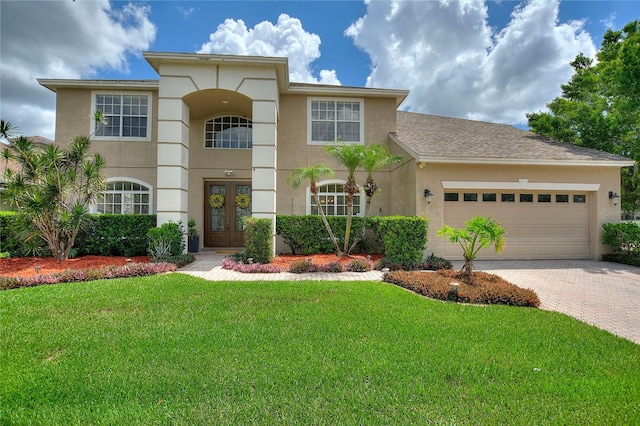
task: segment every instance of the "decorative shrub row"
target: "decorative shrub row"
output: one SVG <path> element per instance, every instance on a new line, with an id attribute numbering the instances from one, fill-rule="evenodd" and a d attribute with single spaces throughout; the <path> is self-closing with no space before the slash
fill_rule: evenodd
<path id="1" fill-rule="evenodd" d="M 222 269 L 232 270 L 237 272 L 248 273 L 278 273 L 282 272 L 281 268 L 274 265 L 257 263 L 248 264 L 244 263 L 240 260 L 236 260 L 232 257 L 224 257 L 222 264 Z"/>
<path id="2" fill-rule="evenodd" d="M 147 234 L 149 230 L 156 227 L 156 215 L 129 214 L 125 215 L 113 214 L 97 214 L 89 216 L 87 224 L 79 232 L 75 245 L 80 255 L 123 256 L 127 257 L 138 256 L 147 254 L 148 243 Z"/>
<path id="3" fill-rule="evenodd" d="M 328 233 L 319 215 L 296 216 L 284 215 L 277 215 L 276 220 L 276 234 L 282 237 L 284 241 L 289 247 L 292 254 L 305 254 L 330 253 L 334 251 L 333 246 Z M 339 247 L 343 247 L 346 224 L 346 217 L 334 216 L 327 216 L 327 220 L 338 242 Z M 353 243 L 354 239 L 360 231 L 363 219 L 360 217 L 353 217 L 349 245 Z M 359 245 L 357 251 L 362 252 L 367 242 L 363 241 Z"/>
<path id="4" fill-rule="evenodd" d="M 0 276 L 0 289 L 4 290 L 25 287 L 29 287 L 48 284 L 54 284 L 68 282 L 81 282 L 95 280 L 154 275 L 177 270 L 176 265 L 169 263 L 132 263 L 124 266 L 108 266 L 96 269 L 77 270 L 69 269 L 58 273 L 28 277 L 8 277 Z"/>
<path id="5" fill-rule="evenodd" d="M 606 261 L 635 266 L 640 266 L 640 257 L 636 256 L 632 256 L 621 254 L 603 254 L 602 260 Z"/>
<path id="6" fill-rule="evenodd" d="M 445 269 L 452 269 L 452 264 L 449 260 L 435 256 L 433 253 L 423 261 L 415 264 L 407 264 L 404 262 L 393 262 L 390 258 L 386 257 L 378 260 L 375 265 L 375 269 L 380 270 L 386 268 L 393 271 L 396 270 L 429 270 L 433 271 Z"/>
<path id="7" fill-rule="evenodd" d="M 428 219 L 424 217 L 386 216 L 374 216 L 369 219 L 376 236 L 381 241 L 385 262 L 391 265 L 397 265 L 404 269 L 411 269 L 422 261 L 423 256 L 427 241 L 428 223 Z"/>
<path id="8" fill-rule="evenodd" d="M 353 272 L 369 272 L 372 268 L 369 262 L 363 259 L 354 259 L 344 265 L 337 261 L 330 262 L 330 263 L 321 265 L 315 264 L 307 260 L 302 259 L 290 263 L 288 270 L 289 272 L 299 274 L 303 273 L 326 272 L 330 273 Z"/>
<path id="9" fill-rule="evenodd" d="M 508 282 L 496 275 L 475 271 L 473 275 L 474 284 L 470 285 L 463 282 L 459 271 L 442 270 L 435 272 L 421 272 L 393 271 L 385 275 L 384 281 L 394 284 L 431 298 L 443 300 L 450 300 L 464 303 L 487 304 L 498 304 L 518 306 L 538 307 L 540 302 L 536 293 L 529 289 L 523 289 Z M 459 283 L 457 292 L 452 292 L 449 285 L 453 282 Z"/>
<path id="10" fill-rule="evenodd" d="M 266 264 L 272 261 L 273 255 L 273 228 L 272 219 L 247 217 L 244 220 L 244 253 L 245 259 L 251 258 L 256 263 Z"/>
<path id="11" fill-rule="evenodd" d="M 131 214 L 123 215 L 103 214 L 97 215 L 88 215 L 87 221 L 76 237 L 74 248 L 75 255 L 92 255 L 133 257 L 147 254 L 148 243 L 147 234 L 149 230 L 156 227 L 156 215 L 145 215 Z M 43 256 L 50 255 L 45 243 L 39 238 L 32 241 L 27 241 L 19 235 L 19 228 L 18 224 L 19 216 L 15 212 L 0 212 L 0 252 L 9 252 L 13 257 L 36 256 Z"/>

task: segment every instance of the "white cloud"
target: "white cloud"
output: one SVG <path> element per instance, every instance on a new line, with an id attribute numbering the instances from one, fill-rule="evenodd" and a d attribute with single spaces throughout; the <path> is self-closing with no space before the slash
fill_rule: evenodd
<path id="1" fill-rule="evenodd" d="M 91 78 L 101 69 L 111 69 L 128 72 L 127 56 L 148 49 L 155 37 L 156 28 L 148 19 L 150 8 L 130 3 L 114 9 L 107 0 L 93 1 L 59 1 L 35 2 L 3 1 L 1 5 L 0 40 L 2 71 L 0 78 L 1 95 L 0 116 L 18 126 L 22 134 L 54 138 L 55 112 L 55 95 L 37 83 L 36 78 Z"/>
<path id="2" fill-rule="evenodd" d="M 507 25 L 495 34 L 488 23 L 488 10 L 484 2 L 473 0 L 449 1 L 369 1 L 366 15 L 347 29 L 345 34 L 353 39 L 355 44 L 369 55 L 372 63 L 372 70 L 367 80 L 367 86 L 407 88 L 412 90 L 403 107 L 415 111 L 450 116 L 516 124 L 526 123 L 525 113 L 543 109 L 546 103 L 560 94 L 560 85 L 567 82 L 573 73 L 569 63 L 580 52 L 593 57 L 596 50 L 591 38 L 584 30 L 582 21 L 558 23 L 558 1 L 527 1 L 515 8 Z"/>
<path id="3" fill-rule="evenodd" d="M 290 80 L 298 82 L 330 84 L 340 84 L 336 74 L 335 70 L 322 70 L 318 72 L 319 78 L 315 76 L 311 67 L 313 62 L 320 57 L 320 47 L 321 41 L 319 36 L 305 31 L 299 19 L 291 17 L 286 14 L 281 14 L 275 25 L 268 21 L 257 23 L 254 28 L 248 28 L 243 20 L 226 19 L 223 23 L 218 26 L 215 32 L 210 34 L 209 42 L 203 44 L 197 53 L 288 57 L 289 61 Z"/>

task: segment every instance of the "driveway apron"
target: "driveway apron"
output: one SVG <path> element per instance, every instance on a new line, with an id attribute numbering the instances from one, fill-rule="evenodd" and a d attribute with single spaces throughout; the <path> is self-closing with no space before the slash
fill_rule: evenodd
<path id="1" fill-rule="evenodd" d="M 476 269 L 495 274 L 520 287 L 532 289 L 537 293 L 541 301 L 540 308 L 563 313 L 627 339 L 640 344 L 640 267 L 600 261 L 582 260 L 507 260 L 503 261 L 477 261 L 473 263 Z M 454 262 L 454 267 L 461 268 L 461 262 Z"/>

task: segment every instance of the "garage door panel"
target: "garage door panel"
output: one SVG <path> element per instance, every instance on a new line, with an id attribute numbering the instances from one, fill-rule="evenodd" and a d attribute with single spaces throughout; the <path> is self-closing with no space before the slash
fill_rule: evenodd
<path id="1" fill-rule="evenodd" d="M 516 194 L 516 202 L 445 202 L 445 224 L 455 227 L 463 227 L 466 221 L 478 215 L 491 217 L 507 229 L 505 236 L 507 243 L 502 253 L 496 254 L 492 247 L 479 252 L 478 259 L 546 259 L 550 258 L 567 259 L 581 259 L 590 257 L 590 243 L 588 226 L 589 220 L 588 203 L 574 203 L 571 195 L 569 203 L 545 202 L 537 202 L 537 195 L 534 195 L 534 203 L 520 203 Z M 459 246 L 446 242 L 444 250 L 444 256 L 455 260 L 462 258 L 462 250 Z M 552 192 L 552 200 L 557 199 Z"/>

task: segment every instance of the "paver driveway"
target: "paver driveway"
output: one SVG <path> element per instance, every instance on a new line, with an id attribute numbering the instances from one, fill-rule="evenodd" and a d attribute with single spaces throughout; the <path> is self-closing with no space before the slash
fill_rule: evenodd
<path id="1" fill-rule="evenodd" d="M 526 261 L 477 261 L 473 263 L 476 269 L 496 274 L 516 285 L 534 290 L 541 300 L 540 308 L 561 312 L 640 344 L 640 267 L 599 261 L 581 260 L 534 260 Z M 461 263 L 454 261 L 454 267 L 460 268 Z"/>

